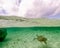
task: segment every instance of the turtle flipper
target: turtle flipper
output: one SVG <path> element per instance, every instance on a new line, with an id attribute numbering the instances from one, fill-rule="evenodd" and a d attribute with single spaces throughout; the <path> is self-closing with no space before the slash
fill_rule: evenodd
<path id="1" fill-rule="evenodd" d="M 46 43 L 48 42 L 44 41 L 45 44 L 48 44 Z"/>

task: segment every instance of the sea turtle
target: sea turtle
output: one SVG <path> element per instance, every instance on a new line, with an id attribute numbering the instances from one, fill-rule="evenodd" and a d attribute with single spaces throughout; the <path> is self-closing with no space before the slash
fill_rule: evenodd
<path id="1" fill-rule="evenodd" d="M 37 34 L 37 38 L 34 38 L 34 41 L 36 39 L 41 42 L 45 42 L 43 43 L 47 44 L 47 38 L 41 35 L 42 36 L 38 36 Z"/>

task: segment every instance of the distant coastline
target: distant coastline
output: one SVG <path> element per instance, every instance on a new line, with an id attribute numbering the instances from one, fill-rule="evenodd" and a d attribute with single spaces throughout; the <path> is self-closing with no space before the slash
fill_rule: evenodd
<path id="1" fill-rule="evenodd" d="M 41 18 L 26 18 L 13 16 L 0 16 L 0 28 L 3 27 L 32 27 L 36 26 L 43 27 L 60 27 L 60 19 L 53 19 Z"/>

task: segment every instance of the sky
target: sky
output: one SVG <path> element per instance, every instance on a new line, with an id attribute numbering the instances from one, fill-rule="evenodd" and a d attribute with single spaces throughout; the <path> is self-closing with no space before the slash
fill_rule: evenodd
<path id="1" fill-rule="evenodd" d="M 17 16 L 21 17 L 34 18 L 46 18 L 44 17 L 49 18 L 60 18 L 60 0 L 0 0 L 0 15 L 7 16 Z"/>

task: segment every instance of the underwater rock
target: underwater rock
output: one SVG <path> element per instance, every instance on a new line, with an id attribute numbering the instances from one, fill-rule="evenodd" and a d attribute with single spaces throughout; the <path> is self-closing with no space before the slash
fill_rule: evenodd
<path id="1" fill-rule="evenodd" d="M 37 34 L 37 38 L 33 38 L 36 39 L 41 42 L 45 42 L 43 43 L 47 44 L 47 38 L 41 35 L 42 36 L 38 36 Z"/>
<path id="2" fill-rule="evenodd" d="M 7 35 L 7 30 L 3 28 L 1 29 L 0 27 L 0 42 L 2 42 L 5 38 Z"/>

